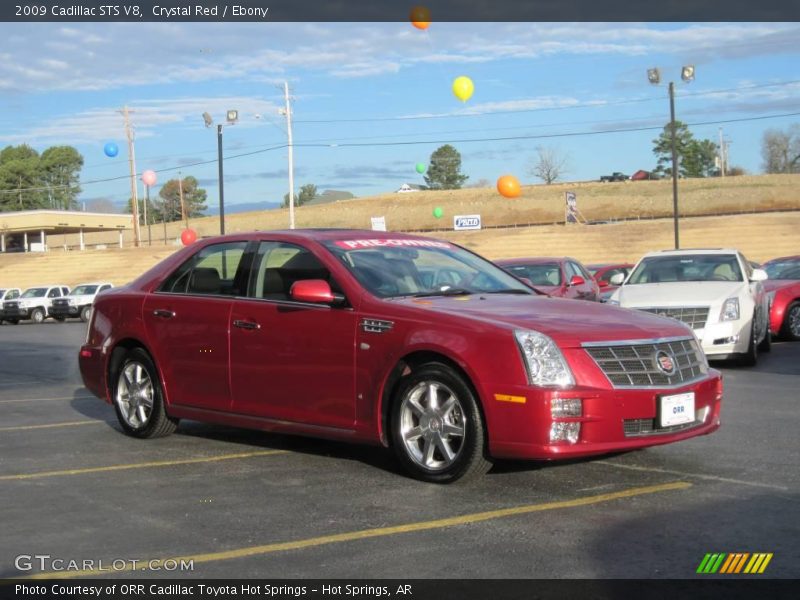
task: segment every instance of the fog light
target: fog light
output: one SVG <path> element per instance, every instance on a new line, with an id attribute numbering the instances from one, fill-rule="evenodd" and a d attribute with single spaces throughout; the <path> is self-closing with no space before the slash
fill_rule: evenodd
<path id="1" fill-rule="evenodd" d="M 577 443 L 580 431 L 580 422 L 555 422 L 551 424 L 550 437 L 550 442 L 567 442 L 571 444 Z"/>
<path id="2" fill-rule="evenodd" d="M 551 400 L 551 415 L 553 418 L 566 417 L 578 417 L 582 415 L 582 403 L 581 399 L 567 399 L 555 398 Z"/>

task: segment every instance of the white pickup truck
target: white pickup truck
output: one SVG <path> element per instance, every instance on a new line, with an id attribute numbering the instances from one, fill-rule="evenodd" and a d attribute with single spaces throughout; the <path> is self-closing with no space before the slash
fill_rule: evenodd
<path id="1" fill-rule="evenodd" d="M 65 296 L 69 293 L 69 287 L 62 285 L 50 285 L 33 287 L 26 290 L 17 298 L 3 302 L 2 319 L 13 324 L 18 324 L 20 320 L 29 319 L 36 323 L 41 323 L 50 316 L 50 311 L 53 299 Z"/>
<path id="2" fill-rule="evenodd" d="M 92 306 L 95 298 L 98 294 L 113 287 L 112 283 L 104 282 L 96 282 L 77 285 L 66 297 L 54 299 L 50 311 L 50 315 L 57 320 L 62 321 L 68 318 L 78 318 L 87 323 L 91 315 Z"/>

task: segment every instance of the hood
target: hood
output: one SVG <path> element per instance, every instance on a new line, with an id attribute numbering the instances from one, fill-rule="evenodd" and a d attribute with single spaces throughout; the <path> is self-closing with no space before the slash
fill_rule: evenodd
<path id="1" fill-rule="evenodd" d="M 549 335 L 560 347 L 577 347 L 586 342 L 634 340 L 693 335 L 689 328 L 676 320 L 642 312 L 629 310 L 594 302 L 517 295 L 495 294 L 476 294 L 468 296 L 412 298 L 404 298 L 394 301 L 399 304 L 483 322 L 511 329 L 531 329 Z"/>
<path id="2" fill-rule="evenodd" d="M 800 289 L 800 280 L 767 280 L 762 283 L 764 288 L 766 292 L 774 291 L 780 289 L 794 286 L 798 286 Z"/>
<path id="3" fill-rule="evenodd" d="M 559 292 L 561 291 L 561 286 L 543 285 L 535 285 L 535 283 L 532 287 L 543 294 L 549 296 L 560 296 Z"/>
<path id="4" fill-rule="evenodd" d="M 620 306 L 627 307 L 652 307 L 707 306 L 716 303 L 721 303 L 728 298 L 738 295 L 742 287 L 748 284 L 744 282 L 671 282 L 667 283 L 653 283 L 633 285 L 623 285 L 615 292 L 614 299 L 619 301 Z"/>

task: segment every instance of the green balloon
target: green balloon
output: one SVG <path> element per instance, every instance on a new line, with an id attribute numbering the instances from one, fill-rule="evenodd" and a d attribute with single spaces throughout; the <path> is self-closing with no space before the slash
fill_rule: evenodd
<path id="1" fill-rule="evenodd" d="M 433 211 L 433 216 L 438 219 L 442 217 L 444 213 L 442 208 L 440 207 L 435 207 Z"/>
<path id="2" fill-rule="evenodd" d="M 426 167 L 424 163 L 417 163 L 415 167 L 417 173 L 422 174 L 426 171 Z"/>

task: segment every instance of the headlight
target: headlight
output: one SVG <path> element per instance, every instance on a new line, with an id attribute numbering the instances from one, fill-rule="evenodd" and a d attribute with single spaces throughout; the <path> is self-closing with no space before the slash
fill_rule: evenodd
<path id="1" fill-rule="evenodd" d="M 720 315 L 720 321 L 725 321 L 738 320 L 740 316 L 739 303 L 738 298 L 729 298 L 724 302 Z"/>
<path id="2" fill-rule="evenodd" d="M 532 330 L 516 330 L 515 335 L 525 362 L 529 383 L 533 385 L 567 387 L 575 383 L 572 373 L 557 345 L 548 336 Z"/>
<path id="3" fill-rule="evenodd" d="M 67 301 L 70 306 L 74 306 L 75 304 L 75 300 L 72 298 L 68 298 Z"/>

